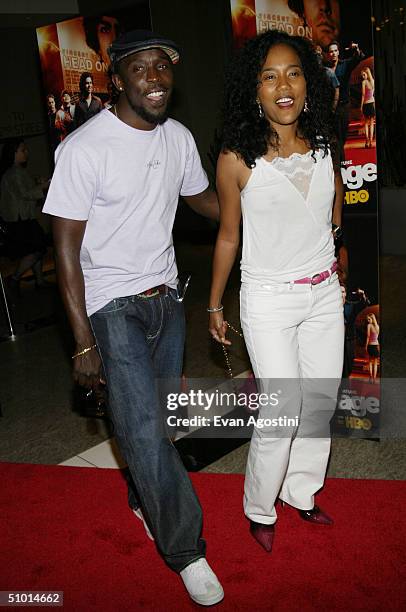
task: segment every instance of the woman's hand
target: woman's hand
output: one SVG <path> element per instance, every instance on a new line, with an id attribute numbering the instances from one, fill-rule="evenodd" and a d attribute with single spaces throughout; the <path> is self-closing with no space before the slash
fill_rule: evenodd
<path id="1" fill-rule="evenodd" d="M 226 321 L 224 321 L 223 315 L 222 311 L 219 312 L 211 313 L 209 319 L 209 331 L 213 338 L 218 342 L 227 345 L 231 345 L 230 341 L 226 339 L 226 334 L 228 326 Z"/>

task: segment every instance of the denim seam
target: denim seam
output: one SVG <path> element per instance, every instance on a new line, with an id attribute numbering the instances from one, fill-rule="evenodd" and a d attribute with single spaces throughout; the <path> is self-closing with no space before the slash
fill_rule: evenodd
<path id="1" fill-rule="evenodd" d="M 154 335 L 146 334 L 146 337 L 148 341 L 150 341 L 156 339 L 160 334 L 162 330 L 164 321 L 164 313 L 161 298 L 158 303 L 159 303 L 160 313 L 160 321 L 158 330 L 156 331 Z"/>

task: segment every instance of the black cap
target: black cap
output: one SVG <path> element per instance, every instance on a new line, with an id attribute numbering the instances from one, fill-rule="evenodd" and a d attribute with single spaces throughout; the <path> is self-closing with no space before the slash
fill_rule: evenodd
<path id="1" fill-rule="evenodd" d="M 118 37 L 108 49 L 108 51 L 113 68 L 114 69 L 118 62 L 130 55 L 137 52 L 149 49 L 156 48 L 162 49 L 170 58 L 174 65 L 179 61 L 179 48 L 174 42 L 148 30 L 133 30 Z"/>

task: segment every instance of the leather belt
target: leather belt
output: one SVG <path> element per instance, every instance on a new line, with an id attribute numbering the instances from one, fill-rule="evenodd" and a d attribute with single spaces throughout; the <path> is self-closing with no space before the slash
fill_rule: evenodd
<path id="1" fill-rule="evenodd" d="M 293 281 L 294 284 L 307 284 L 316 285 L 322 282 L 330 277 L 338 268 L 337 262 L 334 262 L 330 270 L 327 270 L 316 274 L 311 277 L 306 277 Z"/>
<path id="2" fill-rule="evenodd" d="M 149 298 L 164 294 L 165 296 L 168 292 L 168 288 L 164 283 L 160 285 L 146 290 L 141 293 L 137 294 L 138 297 L 145 298 Z"/>

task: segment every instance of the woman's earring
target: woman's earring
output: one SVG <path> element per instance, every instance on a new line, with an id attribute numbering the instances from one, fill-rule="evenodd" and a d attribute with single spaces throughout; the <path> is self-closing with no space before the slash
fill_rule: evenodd
<path id="1" fill-rule="evenodd" d="M 309 107 L 307 99 L 305 101 L 303 112 L 307 113 L 308 111 L 309 113 Z"/>
<path id="2" fill-rule="evenodd" d="M 259 117 L 262 118 L 264 117 L 264 114 L 261 104 L 259 100 L 257 100 L 258 110 Z"/>

